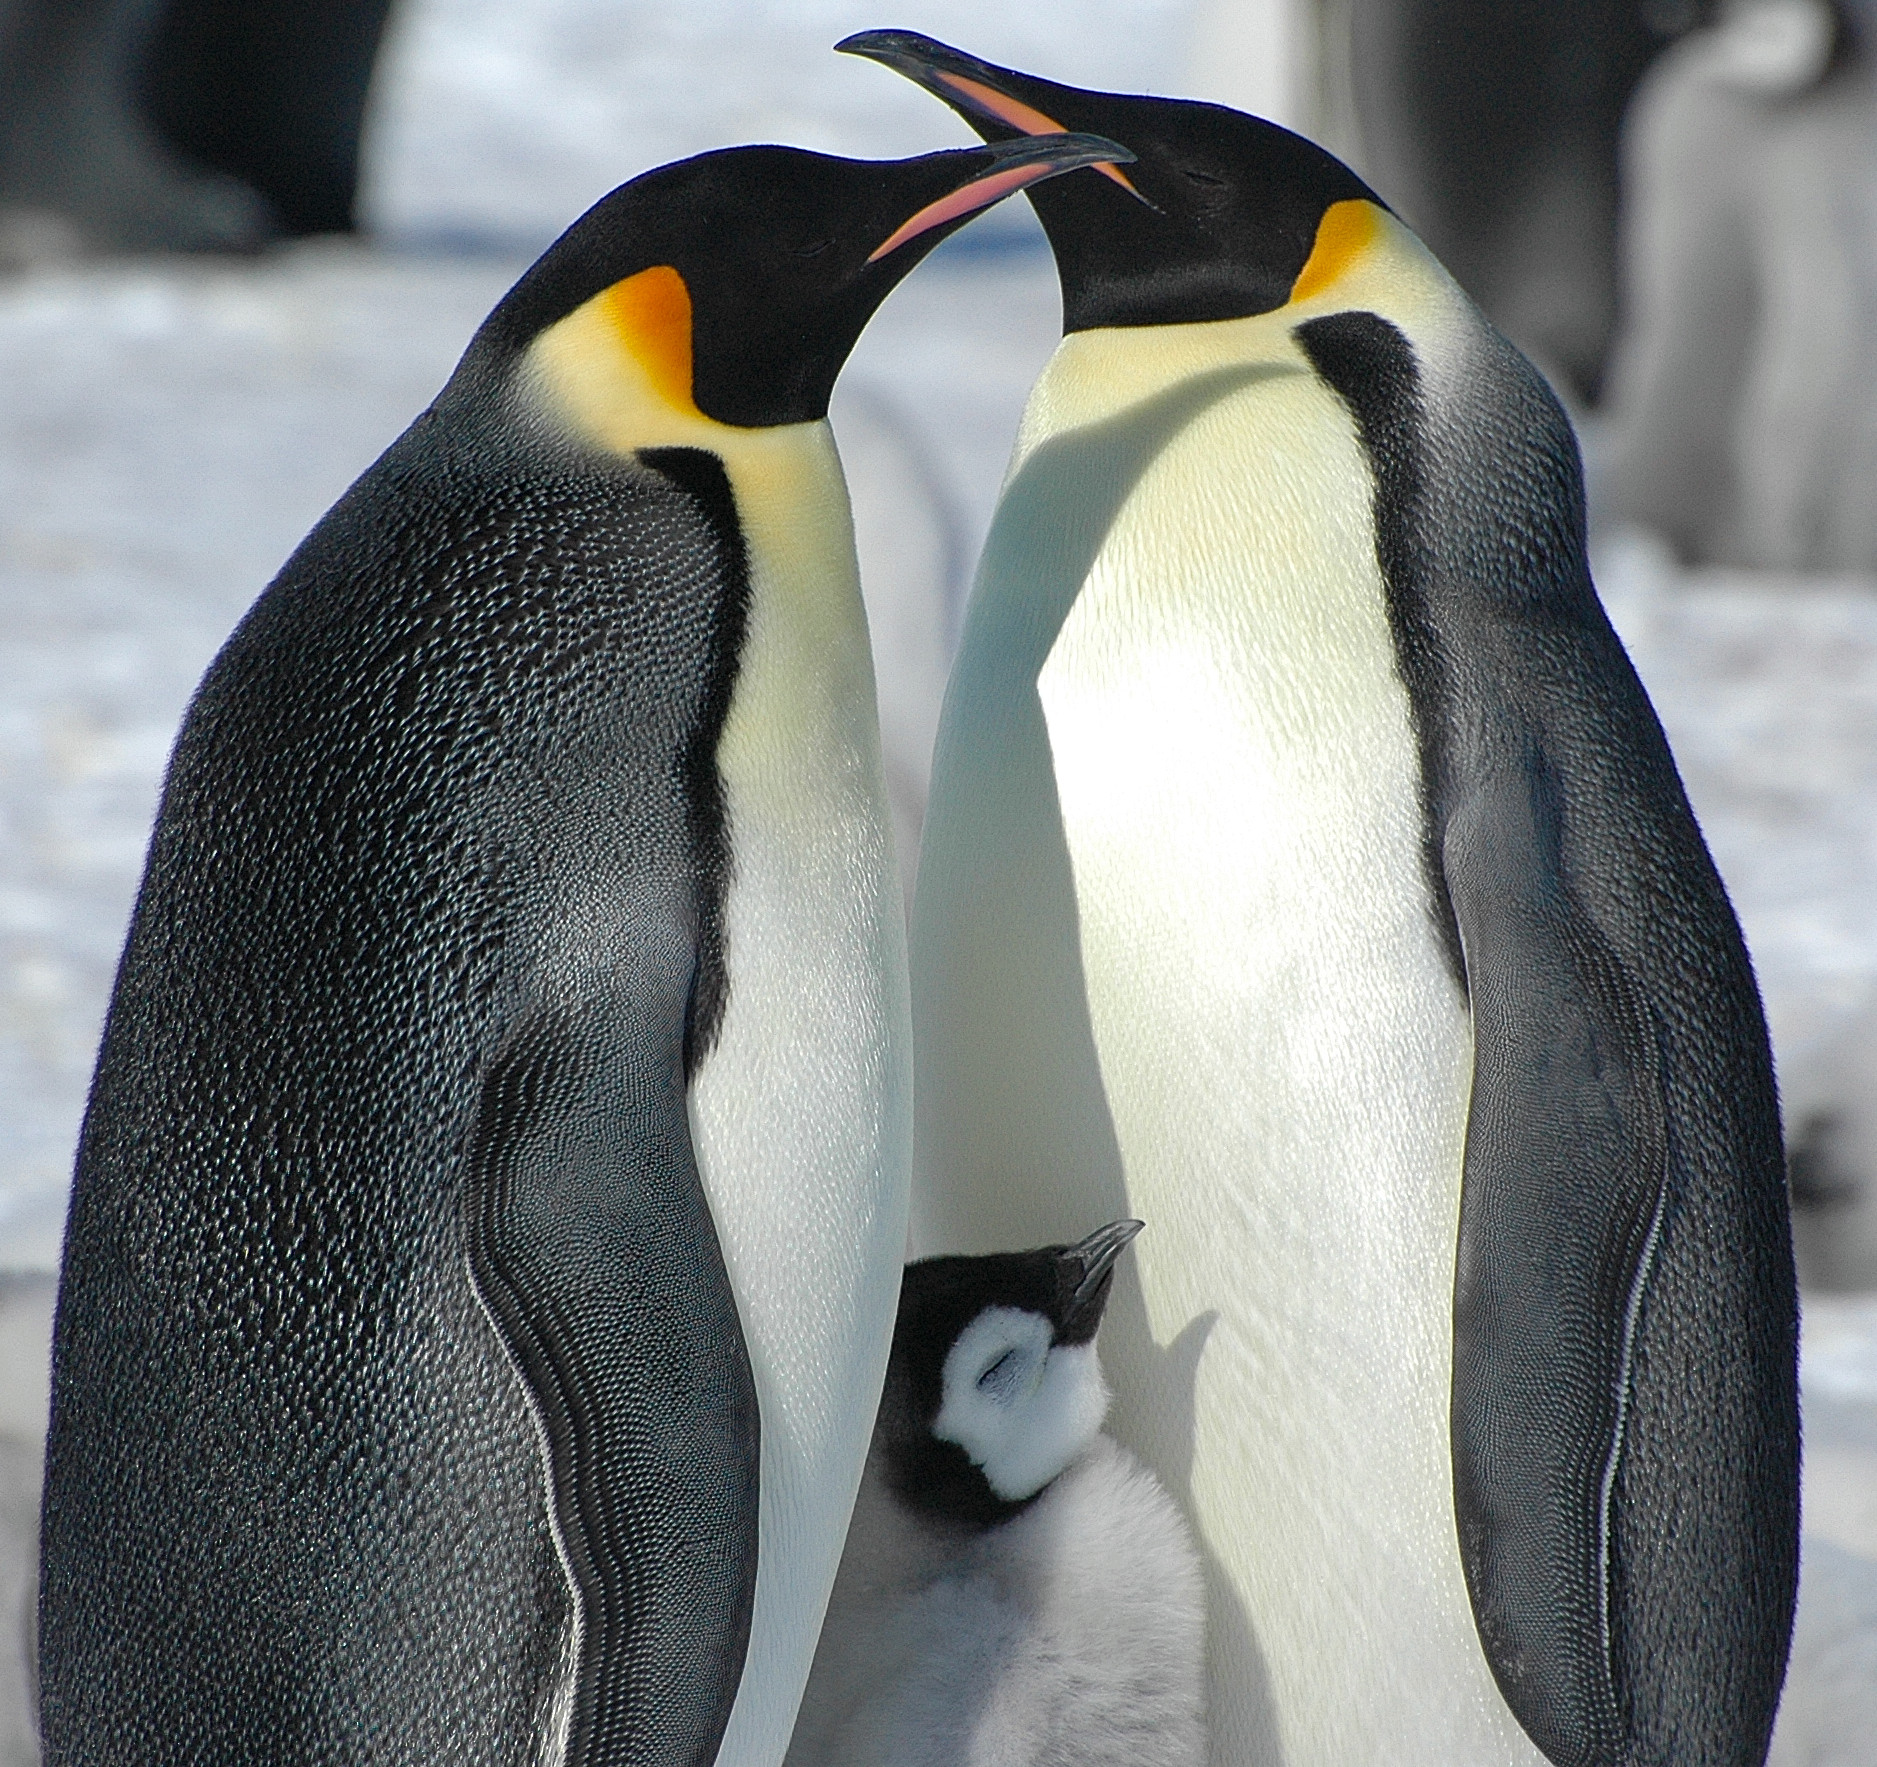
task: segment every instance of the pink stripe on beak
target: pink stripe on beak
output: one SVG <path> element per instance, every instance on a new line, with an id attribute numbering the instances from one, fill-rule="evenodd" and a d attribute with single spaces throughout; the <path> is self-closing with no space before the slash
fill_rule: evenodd
<path id="1" fill-rule="evenodd" d="M 932 74 L 976 108 L 1028 135 L 1066 134 L 1065 127 L 1045 114 L 980 82 L 956 74 L 934 69 Z M 1138 197 L 1138 190 L 1117 166 L 1103 163 L 1094 168 Z"/>
<path id="2" fill-rule="evenodd" d="M 1022 165 L 993 172 L 933 202 L 905 222 L 882 244 L 871 253 L 867 262 L 876 262 L 908 242 L 935 227 L 978 210 L 1033 181 L 1049 176 L 1061 169 L 1058 165 L 1045 162 Z"/>

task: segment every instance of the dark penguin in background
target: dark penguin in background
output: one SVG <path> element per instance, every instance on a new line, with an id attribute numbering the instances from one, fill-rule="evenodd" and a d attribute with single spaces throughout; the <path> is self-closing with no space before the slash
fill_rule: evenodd
<path id="1" fill-rule="evenodd" d="M 1133 1456 L 1099 1431 L 1109 1398 L 1094 1345 L 1116 1261 L 1142 1223 L 1118 1220 L 1077 1243 L 1021 1253 L 929 1259 L 907 1267 L 874 1440 L 787 1767 L 1023 1767 L 1197 1767 L 1207 1754 L 1202 1723 L 1204 1596 L 1199 1559 L 1171 1497 Z"/>
<path id="2" fill-rule="evenodd" d="M 239 180 L 266 199 L 281 235 L 295 237 L 354 231 L 366 101 L 392 0 L 162 0 L 151 23 L 139 96 L 164 140 L 191 163 Z"/>
<path id="3" fill-rule="evenodd" d="M 1365 168 L 1480 307 L 1564 386 L 1586 401 L 1598 398 L 1617 314 L 1619 150 L 1629 99 L 1665 43 L 1715 10 L 1715 0 L 1348 0 L 1344 30 Z"/>
<path id="4" fill-rule="evenodd" d="M 942 721 L 911 936 L 917 1109 L 914 1250 L 967 1252 L 1062 1238 L 1095 1213 L 1153 1220 L 1104 1334 L 1116 1433 L 1183 1494 L 1216 1568 L 1208 1713 L 1219 1760 L 1352 1764 L 1734 1767 L 1763 1759 L 1787 1652 L 1797 1549 L 1796 1315 L 1777 1106 L 1761 1011 L 1746 953 L 1655 718 L 1590 584 L 1575 439 L 1553 396 L 1404 227 L 1338 161 L 1280 128 L 1213 106 L 1083 92 L 999 69 L 905 32 L 872 32 L 844 45 L 910 74 L 987 135 L 1096 127 L 1131 146 L 1136 164 L 1053 183 L 1035 199 L 1061 269 L 1067 336 L 1033 393 L 981 566 Z"/>
<path id="5" fill-rule="evenodd" d="M 903 1257 L 908 1112 L 902 914 L 889 847 L 868 650 L 843 481 L 824 415 L 833 379 L 876 304 L 950 226 L 1023 183 L 1119 150 L 1075 139 L 867 164 L 770 146 L 719 152 L 650 173 L 600 202 L 504 297 L 435 403 L 314 529 L 209 669 L 178 739 L 107 1026 L 79 1154 L 56 1329 L 41 1584 L 42 1719 L 47 1761 L 710 1763 L 781 1760 L 867 1448 Z"/>
<path id="6" fill-rule="evenodd" d="M 85 251 L 253 250 L 271 239 L 353 231 L 366 98 L 390 0 L 0 0 L 0 263 Z"/>

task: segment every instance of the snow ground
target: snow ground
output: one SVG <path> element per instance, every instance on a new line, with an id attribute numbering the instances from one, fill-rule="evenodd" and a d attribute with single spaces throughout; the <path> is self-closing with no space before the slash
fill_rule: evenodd
<path id="1" fill-rule="evenodd" d="M 44 1383 L 44 1319 L 77 1119 L 168 745 L 193 684 L 231 625 L 313 521 L 437 389 L 471 330 L 533 250 L 609 185 L 647 165 L 729 140 L 775 138 L 851 153 L 916 152 L 964 139 L 943 110 L 882 70 L 826 55 L 828 42 L 882 18 L 837 0 L 534 0 L 415 0 L 398 23 L 376 128 L 371 204 L 389 247 L 312 246 L 252 264 L 89 265 L 0 283 L 0 1269 L 23 1273 L 0 1286 L 0 1635 L 25 1594 Z M 1616 536 L 1599 552 L 1600 581 L 1662 714 L 1755 954 L 1788 1081 L 1877 997 L 1877 590 L 1865 582 L 1796 582 L 1678 571 L 1643 539 Z M 836 400 L 878 644 L 902 837 L 914 831 L 943 658 L 1027 385 L 1055 339 L 1054 279 L 1026 210 L 1013 203 L 936 256 L 893 297 L 863 341 Z M 1841 1705 L 1877 1624 L 1877 1299 L 1838 1296 L 1807 1308 L 1808 1591 L 1793 1710 Z M 1173 0 L 952 0 L 888 18 L 1070 80 L 1173 90 L 1183 57 L 1184 6 Z M 1840 1767 L 1877 1759 L 1802 1735 L 1788 1723 L 1775 1762 Z M 0 1767 L 33 1758 L 17 1695 L 0 1694 Z"/>

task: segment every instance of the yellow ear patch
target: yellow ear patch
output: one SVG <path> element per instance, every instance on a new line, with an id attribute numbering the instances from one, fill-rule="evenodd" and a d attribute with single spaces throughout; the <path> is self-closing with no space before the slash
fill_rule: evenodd
<path id="1" fill-rule="evenodd" d="M 1292 287 L 1289 298 L 1293 304 L 1329 289 L 1379 235 L 1382 211 L 1374 204 L 1364 199 L 1349 199 L 1332 204 L 1321 217 L 1311 254 Z"/>
<path id="2" fill-rule="evenodd" d="M 639 362 L 656 392 L 678 410 L 693 413 L 693 310 L 688 288 L 678 270 L 668 265 L 651 267 L 609 287 L 598 300 L 626 349 Z"/>

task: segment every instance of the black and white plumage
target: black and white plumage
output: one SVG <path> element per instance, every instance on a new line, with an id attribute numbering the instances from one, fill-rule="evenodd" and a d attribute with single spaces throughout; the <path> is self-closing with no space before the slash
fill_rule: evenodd
<path id="1" fill-rule="evenodd" d="M 438 399 L 314 529 L 212 664 L 176 743 L 79 1147 L 56 1326 L 40 1587 L 43 1742 L 50 1766 L 171 1761 L 532 1764 L 775 1763 L 783 1755 L 865 1455 L 903 1248 L 908 1140 L 903 936 L 847 496 L 825 414 L 832 383 L 867 318 L 923 251 L 987 200 L 1106 148 L 1086 143 L 863 163 L 772 147 L 717 152 L 649 173 L 596 204 L 498 304 Z"/>
<path id="2" fill-rule="evenodd" d="M 1554 396 L 1372 190 L 1301 136 L 1218 106 L 1074 89 L 1001 68 L 907 32 L 869 32 L 846 43 L 923 83 L 984 135 L 1099 128 L 1137 154 L 1125 174 L 1063 178 L 1035 198 L 1063 283 L 1065 340 L 1034 388 L 982 558 L 940 726 L 911 936 L 917 1119 L 912 1243 L 921 1254 L 1040 1242 L 1125 1210 L 1154 1220 L 1105 1334 L 1117 1437 L 1176 1482 L 1217 1575 L 1207 1718 L 1221 1759 L 1316 1767 L 1758 1767 L 1788 1652 L 1798 1533 L 1796 1307 L 1777 1103 L 1761 1007 L 1741 937 L 1655 717 L 1592 587 L 1576 441 Z"/>
<path id="3" fill-rule="evenodd" d="M 1076 1244 L 1017 1254 L 927 1260 L 908 1266 L 880 1417 L 787 1767 L 1187 1767 L 1202 1761 L 1204 1595 L 1200 1565 L 1185 1524 L 1163 1486 L 1099 1428 L 1108 1399 L 1092 1340 L 1109 1292 L 1113 1262 L 1140 1226 L 1122 1220 Z"/>

